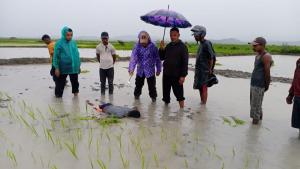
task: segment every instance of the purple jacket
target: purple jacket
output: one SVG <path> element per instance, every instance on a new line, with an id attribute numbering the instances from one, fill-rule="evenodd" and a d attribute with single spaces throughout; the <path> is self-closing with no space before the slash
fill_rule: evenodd
<path id="1" fill-rule="evenodd" d="M 155 75 L 155 66 L 156 68 L 156 72 L 161 72 L 161 61 L 159 56 L 158 49 L 155 45 L 154 42 L 153 44 L 149 38 L 149 43 L 147 47 L 143 47 L 139 42 L 135 45 L 134 49 L 133 49 L 129 65 L 129 72 L 134 71 L 137 64 L 137 76 L 141 77 L 146 76 L 144 77 L 148 78 Z"/>

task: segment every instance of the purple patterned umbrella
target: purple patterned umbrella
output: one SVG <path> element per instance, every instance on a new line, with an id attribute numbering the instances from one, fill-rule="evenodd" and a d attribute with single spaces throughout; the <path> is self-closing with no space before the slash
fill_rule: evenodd
<path id="1" fill-rule="evenodd" d="M 153 25 L 165 27 L 163 38 L 164 39 L 166 27 L 170 27 L 187 28 L 192 26 L 190 22 L 182 15 L 174 11 L 169 10 L 169 6 L 168 5 L 168 10 L 163 9 L 157 10 L 152 11 L 140 17 L 144 22 L 149 23 Z"/>

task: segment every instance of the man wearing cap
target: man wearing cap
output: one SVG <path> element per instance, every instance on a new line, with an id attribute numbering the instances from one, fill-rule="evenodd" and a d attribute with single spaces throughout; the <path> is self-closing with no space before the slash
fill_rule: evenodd
<path id="1" fill-rule="evenodd" d="M 96 48 L 96 53 L 97 59 L 100 64 L 99 74 L 100 78 L 101 88 L 101 94 L 104 95 L 105 93 L 106 79 L 108 80 L 109 90 L 109 94 L 113 94 L 113 90 L 114 86 L 113 87 L 114 73 L 114 65 L 116 58 L 116 51 L 113 45 L 109 43 L 109 36 L 107 32 L 102 32 L 101 35 L 101 41 L 102 41 Z"/>
<path id="2" fill-rule="evenodd" d="M 252 42 L 248 44 L 251 44 L 253 49 L 257 54 L 255 58 L 254 67 L 251 78 L 250 100 L 250 104 L 251 108 L 250 112 L 250 116 L 253 120 L 252 123 L 256 125 L 256 123 L 257 125 L 261 119 L 262 121 L 263 114 L 262 109 L 262 105 L 264 94 L 269 88 L 270 82 L 271 81 L 270 70 L 272 62 L 272 57 L 265 49 L 267 41 L 262 37 L 258 37 Z"/>
<path id="3" fill-rule="evenodd" d="M 208 95 L 207 90 L 208 90 L 207 83 L 209 77 L 212 73 L 213 71 L 213 67 L 216 59 L 215 57 L 215 53 L 212 44 L 209 40 L 205 39 L 206 33 L 206 28 L 202 26 L 196 25 L 191 30 L 197 43 L 200 41 L 200 44 L 198 49 L 197 52 L 196 60 L 195 69 L 194 83 L 193 88 L 199 90 L 200 94 L 201 102 L 201 104 L 205 105 L 206 104 Z"/>

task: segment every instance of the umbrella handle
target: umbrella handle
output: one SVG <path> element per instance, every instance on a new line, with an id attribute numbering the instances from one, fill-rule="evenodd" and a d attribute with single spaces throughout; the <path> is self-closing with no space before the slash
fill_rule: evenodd
<path id="1" fill-rule="evenodd" d="M 166 27 L 164 27 L 163 40 L 164 41 L 166 29 Z M 166 23 L 168 19 L 168 18 L 167 16 L 166 19 Z M 168 6 L 168 12 L 169 10 L 169 4 Z"/>

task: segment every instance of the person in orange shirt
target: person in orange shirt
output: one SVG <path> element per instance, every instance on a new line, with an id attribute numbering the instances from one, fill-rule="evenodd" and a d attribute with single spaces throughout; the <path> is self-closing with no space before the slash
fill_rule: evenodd
<path id="1" fill-rule="evenodd" d="M 50 57 L 50 63 L 52 63 L 53 53 L 54 55 L 54 50 L 55 42 L 50 39 L 52 38 L 48 35 L 46 34 L 42 36 L 42 41 L 47 45 Z"/>
<path id="2" fill-rule="evenodd" d="M 47 45 L 50 57 L 50 64 L 52 65 L 53 54 L 54 54 L 55 41 L 52 41 L 50 36 L 46 34 L 44 35 L 43 35 L 41 39 L 42 39 L 43 42 Z M 50 74 L 53 78 L 54 82 L 56 80 L 56 76 L 54 76 L 54 74 L 55 70 L 53 66 L 52 67 L 50 71 Z"/>

